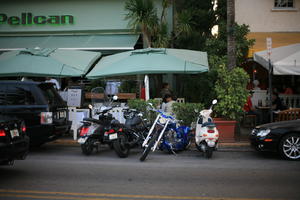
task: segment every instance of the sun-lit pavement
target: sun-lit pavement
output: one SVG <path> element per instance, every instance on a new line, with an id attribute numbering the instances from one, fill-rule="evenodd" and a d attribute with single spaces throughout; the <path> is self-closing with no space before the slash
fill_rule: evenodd
<path id="1" fill-rule="evenodd" d="M 252 151 L 245 151 L 239 152 L 229 151 L 215 152 L 211 160 L 204 159 L 200 152 L 192 150 L 180 153 L 176 156 L 160 152 L 151 153 L 145 162 L 139 162 L 140 150 L 135 148 L 128 158 L 124 159 L 118 158 L 113 151 L 106 147 L 101 149 L 101 151 L 90 156 L 83 156 L 79 146 L 46 145 L 39 149 L 33 150 L 25 161 L 17 161 L 13 167 L 5 166 L 0 166 L 0 199 L 84 199 L 89 200 L 124 199 L 207 199 L 211 200 L 232 199 L 247 199 L 251 200 L 264 199 L 300 199 L 300 162 L 294 162 L 282 160 L 274 154 L 258 154 Z"/>

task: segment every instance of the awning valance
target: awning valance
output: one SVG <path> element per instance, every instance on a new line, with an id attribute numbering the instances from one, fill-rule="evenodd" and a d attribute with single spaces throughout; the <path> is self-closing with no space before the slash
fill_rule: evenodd
<path id="1" fill-rule="evenodd" d="M 76 50 L 129 50 L 133 50 L 136 43 L 138 39 L 139 35 L 135 34 L 105 34 L 101 35 L 68 35 L 34 36 L 0 36 L 0 51 L 17 50 L 28 48 L 37 48 L 35 47 L 44 48 L 67 49 Z"/>

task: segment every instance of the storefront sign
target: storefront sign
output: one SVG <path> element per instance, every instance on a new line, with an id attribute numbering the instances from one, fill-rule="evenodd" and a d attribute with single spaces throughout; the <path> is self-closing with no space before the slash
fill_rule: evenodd
<path id="1" fill-rule="evenodd" d="M 35 16 L 31 13 L 21 13 L 21 16 L 7 16 L 6 14 L 0 13 L 0 25 L 4 24 L 15 25 L 31 25 L 35 24 L 39 25 L 50 24 L 59 25 L 74 24 L 74 17 L 71 15 L 59 15 L 39 16 Z"/>

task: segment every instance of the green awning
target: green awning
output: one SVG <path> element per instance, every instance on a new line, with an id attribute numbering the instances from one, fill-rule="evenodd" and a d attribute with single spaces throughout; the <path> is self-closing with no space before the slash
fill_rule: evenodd
<path id="1" fill-rule="evenodd" d="M 85 75 L 90 68 L 101 55 L 102 53 L 96 52 L 73 50 L 49 49 L 26 49 L 28 50 L 14 51 L 6 52 L 0 55 L 0 77 L 17 76 L 29 76 L 42 77 L 46 76 L 57 77 L 79 77 Z"/>
<path id="2" fill-rule="evenodd" d="M 14 50 L 18 50 L 28 48 L 37 48 L 35 47 L 44 48 L 67 49 L 76 50 L 133 50 L 136 43 L 138 39 L 139 35 L 135 34 L 105 34 L 101 35 L 63 35 L 41 36 L 0 36 L 0 51 Z"/>
<path id="3" fill-rule="evenodd" d="M 112 76 L 122 76 L 127 75 L 146 74 L 179 73 L 186 73 L 193 74 L 200 73 L 208 71 L 208 66 L 207 53 L 205 52 L 196 51 L 180 49 L 167 49 L 161 48 L 157 49 L 151 48 L 147 48 L 149 49 L 144 49 L 132 51 L 129 51 L 108 56 L 102 58 L 91 71 L 87 74 L 87 78 L 95 79 L 96 78 Z"/>

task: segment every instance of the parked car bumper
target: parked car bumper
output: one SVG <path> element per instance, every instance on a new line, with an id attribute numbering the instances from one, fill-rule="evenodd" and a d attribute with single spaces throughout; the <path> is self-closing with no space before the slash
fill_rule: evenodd
<path id="1" fill-rule="evenodd" d="M 276 152 L 278 149 L 278 141 L 275 139 L 273 139 L 265 137 L 250 136 L 250 138 L 251 146 L 258 151 L 267 151 Z"/>
<path id="2" fill-rule="evenodd" d="M 19 140 L 11 143 L 6 143 L 0 142 L 0 159 L 1 161 L 8 160 L 12 160 L 25 159 L 26 156 L 28 152 L 29 146 L 29 137 L 25 136 L 24 139 Z"/>
<path id="3" fill-rule="evenodd" d="M 71 124 L 68 120 L 68 122 L 61 124 L 41 125 L 36 126 L 32 127 L 28 127 L 28 134 L 30 138 L 30 144 L 33 145 L 37 145 L 41 144 L 55 140 L 61 136 L 69 131 L 71 126 Z"/>

